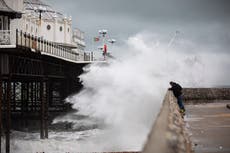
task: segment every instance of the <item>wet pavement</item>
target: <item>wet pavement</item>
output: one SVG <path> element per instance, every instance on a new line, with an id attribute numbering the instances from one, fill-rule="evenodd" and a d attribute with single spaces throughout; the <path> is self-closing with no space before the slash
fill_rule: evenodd
<path id="1" fill-rule="evenodd" d="M 223 101 L 219 100 L 221 101 L 216 101 L 213 103 L 191 104 L 186 105 L 186 112 L 185 121 L 187 122 L 187 126 L 188 130 L 191 135 L 190 137 L 193 144 L 193 149 L 195 153 L 230 153 L 230 109 L 225 106 L 230 103 L 230 99 L 229 101 Z"/>

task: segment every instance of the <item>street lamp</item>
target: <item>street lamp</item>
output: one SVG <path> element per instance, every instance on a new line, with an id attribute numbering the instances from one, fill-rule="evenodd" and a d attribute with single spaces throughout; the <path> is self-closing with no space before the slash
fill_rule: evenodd
<path id="1" fill-rule="evenodd" d="M 111 43 L 111 48 L 113 51 L 113 44 L 117 41 L 114 39 L 109 39 L 108 42 Z M 109 54 L 107 55 L 111 57 L 111 55 Z"/>
<path id="2" fill-rule="evenodd" d="M 117 41 L 114 39 L 109 39 L 108 42 L 112 44 L 113 44 Z"/>
<path id="3" fill-rule="evenodd" d="M 37 8 L 38 7 L 34 7 L 34 11 L 39 13 L 39 25 L 41 25 L 41 17 L 42 13 L 47 12 L 46 7 L 40 6 Z"/>
<path id="4" fill-rule="evenodd" d="M 99 30 L 99 34 L 102 35 L 103 39 L 102 42 L 102 47 L 103 45 L 102 49 L 103 47 L 103 51 L 104 61 L 106 59 L 107 45 L 106 44 L 105 37 L 108 31 L 104 29 L 103 30 Z"/>
<path id="5" fill-rule="evenodd" d="M 106 58 L 107 55 L 108 57 L 109 53 L 107 53 L 107 49 L 108 51 L 106 42 L 108 42 L 112 44 L 112 45 L 117 41 L 114 39 L 108 39 L 107 41 L 106 35 L 108 34 L 108 30 L 102 29 L 104 30 L 99 30 L 99 34 L 102 35 L 102 46 L 97 49 L 103 50 L 104 61 Z"/>
<path id="6" fill-rule="evenodd" d="M 99 34 L 101 34 L 104 38 L 105 36 L 106 35 L 108 31 L 104 29 L 103 30 L 99 30 Z"/>

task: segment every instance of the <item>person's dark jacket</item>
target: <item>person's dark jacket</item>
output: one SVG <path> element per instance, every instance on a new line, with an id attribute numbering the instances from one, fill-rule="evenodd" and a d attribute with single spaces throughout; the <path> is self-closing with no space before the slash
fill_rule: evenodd
<path id="1" fill-rule="evenodd" d="M 170 85 L 173 87 L 169 88 L 169 90 L 172 90 L 175 97 L 179 97 L 182 93 L 182 87 L 178 84 L 174 82 Z"/>

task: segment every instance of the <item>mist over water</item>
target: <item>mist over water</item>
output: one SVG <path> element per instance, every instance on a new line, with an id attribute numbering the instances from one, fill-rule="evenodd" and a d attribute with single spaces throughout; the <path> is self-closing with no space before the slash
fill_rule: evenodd
<path id="1" fill-rule="evenodd" d="M 83 125 L 89 126 L 96 125 L 96 127 L 89 130 L 76 132 L 51 133 L 51 138 L 47 140 L 40 140 L 37 138 L 26 140 L 16 136 L 13 142 L 13 151 L 18 152 L 28 150 L 44 151 L 59 152 L 83 152 L 112 151 L 137 151 L 141 150 L 156 116 L 159 111 L 164 96 L 167 90 L 169 81 L 175 81 L 179 83 L 184 87 L 206 87 L 228 83 L 229 74 L 228 69 L 230 65 L 229 58 L 226 54 L 208 53 L 203 51 L 187 54 L 183 46 L 187 45 L 189 41 L 182 40 L 178 43 L 171 42 L 167 43 L 159 42 L 155 35 L 144 32 L 131 37 L 126 41 L 125 45 L 114 48 L 113 53 L 120 55 L 114 59 L 110 59 L 107 64 L 98 63 L 92 64 L 84 68 L 85 73 L 79 76 L 85 88 L 79 93 L 73 96 L 68 97 L 66 101 L 73 104 L 73 108 L 78 111 L 58 118 L 53 123 L 68 121 L 73 122 L 75 127 Z M 193 48 L 206 50 L 210 48 L 193 44 Z M 73 116 L 85 116 L 85 119 L 77 119 Z M 23 150 L 20 146 L 26 141 L 27 144 Z"/>

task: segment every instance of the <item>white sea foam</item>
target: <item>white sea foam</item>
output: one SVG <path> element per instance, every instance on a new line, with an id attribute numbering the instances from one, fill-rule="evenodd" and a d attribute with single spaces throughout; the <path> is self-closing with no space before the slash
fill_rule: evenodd
<path id="1" fill-rule="evenodd" d="M 109 60 L 107 65 L 97 64 L 93 64 L 85 68 L 85 73 L 79 77 L 83 81 L 84 89 L 78 94 L 67 98 L 68 102 L 72 103 L 74 108 L 78 110 L 74 115 L 81 115 L 88 116 L 90 120 L 76 120 L 72 118 L 71 114 L 53 121 L 56 122 L 67 121 L 72 122 L 76 125 L 81 124 L 96 124 L 103 126 L 97 130 L 84 131 L 81 133 L 76 132 L 64 133 L 57 133 L 51 134 L 51 139 L 45 140 L 34 139 L 29 141 L 16 138 L 12 142 L 12 148 L 13 152 L 36 152 L 40 151 L 53 152 L 77 152 L 114 151 L 128 151 L 130 150 L 139 151 L 145 142 L 147 135 L 158 112 L 165 93 L 168 87 L 168 82 L 172 80 L 178 82 L 183 86 L 191 87 L 198 86 L 211 86 L 217 84 L 223 84 L 227 81 L 226 76 L 230 76 L 226 68 L 230 65 L 228 56 L 220 54 L 211 53 L 207 54 L 206 52 L 187 53 L 182 46 L 185 46 L 189 41 L 182 41 L 174 46 L 170 40 L 170 46 L 166 43 L 159 43 L 152 34 L 140 33 L 127 40 L 125 46 L 114 48 L 114 52 L 118 52 L 123 55 L 114 60 Z M 192 44 L 194 48 L 205 50 L 205 47 L 196 46 L 196 44 Z M 22 145 L 26 142 L 27 145 Z M 60 137 L 60 139 L 54 137 Z"/>

